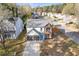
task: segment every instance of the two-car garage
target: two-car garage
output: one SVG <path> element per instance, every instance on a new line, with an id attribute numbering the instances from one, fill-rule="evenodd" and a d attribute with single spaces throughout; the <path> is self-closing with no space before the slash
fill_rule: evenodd
<path id="1" fill-rule="evenodd" d="M 39 40 L 39 36 L 35 35 L 33 36 L 27 36 L 27 40 Z"/>

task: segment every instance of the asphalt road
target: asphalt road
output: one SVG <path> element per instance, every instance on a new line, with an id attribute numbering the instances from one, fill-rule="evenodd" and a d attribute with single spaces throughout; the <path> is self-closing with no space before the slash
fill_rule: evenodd
<path id="1" fill-rule="evenodd" d="M 72 28 L 70 29 L 67 28 L 63 26 L 63 28 L 65 31 L 65 35 L 66 35 L 72 39 L 75 43 L 79 44 L 79 34 L 78 30 Z M 73 32 L 72 30 L 73 29 Z"/>
<path id="2" fill-rule="evenodd" d="M 63 25 L 59 26 L 61 27 L 57 27 L 61 29 L 59 30 L 63 29 L 65 32 L 63 32 L 64 34 L 70 38 L 71 38 L 71 41 L 72 39 L 75 43 L 79 44 L 79 34 L 78 30 L 74 29 L 73 28 L 69 29 Z M 72 32 L 72 30 L 73 30 L 73 31 Z"/>
<path id="3" fill-rule="evenodd" d="M 79 32 L 66 32 L 65 34 L 69 37 L 75 42 L 78 44 L 79 44 Z"/>

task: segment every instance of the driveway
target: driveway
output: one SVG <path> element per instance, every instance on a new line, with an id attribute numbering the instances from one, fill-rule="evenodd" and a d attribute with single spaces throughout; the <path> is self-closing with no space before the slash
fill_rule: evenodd
<path id="1" fill-rule="evenodd" d="M 23 54 L 23 56 L 40 56 L 40 51 L 41 53 L 40 48 L 40 44 L 43 42 L 41 41 L 27 41 L 26 44 Z"/>

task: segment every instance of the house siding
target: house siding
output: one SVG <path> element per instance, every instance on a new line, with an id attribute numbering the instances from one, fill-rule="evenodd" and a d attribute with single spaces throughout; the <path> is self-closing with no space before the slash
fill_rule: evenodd
<path id="1" fill-rule="evenodd" d="M 15 16 L 13 20 L 12 18 L 12 21 L 7 20 L 2 22 L 1 25 L 0 23 L 1 29 L 0 30 L 4 32 L 5 33 L 1 34 L 3 37 L 3 39 L 16 39 L 22 31 L 24 28 L 23 22 L 22 21 L 19 17 L 15 19 Z M 0 39 L 1 41 L 1 36 Z M 11 19 L 10 18 L 10 20 L 11 20 Z M 7 22 L 6 23 L 6 21 L 7 21 Z M 6 28 L 5 29 L 5 27 L 6 27 Z"/>
<path id="2" fill-rule="evenodd" d="M 45 40 L 45 33 L 44 35 L 43 33 L 39 35 L 39 39 L 41 40 Z"/>
<path id="3" fill-rule="evenodd" d="M 35 35 L 39 37 L 39 40 L 44 40 L 45 38 L 45 36 L 43 32 L 44 32 L 44 28 L 33 28 L 35 29 L 31 28 L 27 28 L 27 36 L 35 36 Z M 38 32 L 39 32 L 39 33 L 38 34 Z M 27 37 L 27 39 L 28 39 L 28 38 Z"/>
<path id="4" fill-rule="evenodd" d="M 19 17 L 15 24 L 16 32 L 15 30 L 16 34 L 15 32 L 16 39 L 22 31 L 24 27 L 23 22 Z"/>

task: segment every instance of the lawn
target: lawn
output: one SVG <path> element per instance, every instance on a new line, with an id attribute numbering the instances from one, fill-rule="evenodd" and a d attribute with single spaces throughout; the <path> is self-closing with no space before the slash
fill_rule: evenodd
<path id="1" fill-rule="evenodd" d="M 40 47 L 41 51 L 41 54 L 39 55 L 44 56 L 51 56 L 49 55 L 56 56 L 79 56 L 79 44 L 77 44 L 74 42 L 68 37 L 64 34 L 60 32 L 58 35 L 54 35 L 56 36 L 52 39 L 45 40 L 41 45 L 41 49 Z"/>
<path id="2" fill-rule="evenodd" d="M 26 39 L 25 34 L 26 36 L 26 31 L 24 30 L 19 36 L 17 39 L 7 39 L 5 42 L 5 49 L 1 43 L 0 44 L 0 55 L 12 56 L 17 55 L 22 55 L 22 51 L 23 51 L 25 45 Z"/>

